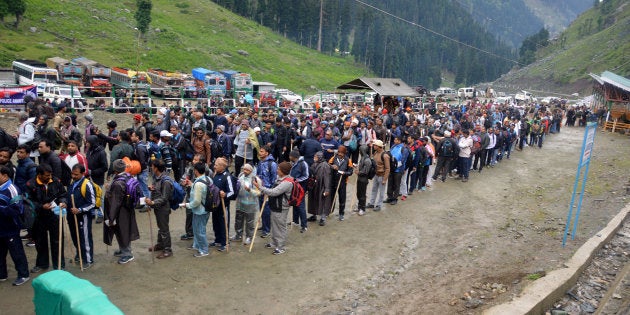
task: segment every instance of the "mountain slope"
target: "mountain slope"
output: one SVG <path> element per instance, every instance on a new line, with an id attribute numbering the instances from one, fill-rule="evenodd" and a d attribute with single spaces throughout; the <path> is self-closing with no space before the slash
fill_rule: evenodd
<path id="1" fill-rule="evenodd" d="M 540 95 L 556 91 L 562 91 L 568 95 L 577 92 L 588 95 L 591 91 L 591 80 L 588 74 L 592 72 L 598 74 L 604 71 L 609 70 L 623 76 L 630 76 L 630 19 L 630 3 L 626 0 L 606 0 L 580 16 L 554 41 L 550 45 L 538 52 L 538 61 L 522 69 L 514 70 L 495 81 L 494 86 L 512 92 L 522 89 L 537 91 Z"/>
<path id="2" fill-rule="evenodd" d="M 154 67 L 188 72 L 195 67 L 205 67 L 216 70 L 231 69 L 251 73 L 254 81 L 269 81 L 300 92 L 313 92 L 317 90 L 330 90 L 339 84 L 368 73 L 364 68 L 356 66 L 351 58 L 326 56 L 292 42 L 255 23 L 240 17 L 220 7 L 208 0 L 184 0 L 180 1 L 154 0 L 150 30 L 145 39 L 139 41 L 134 18 L 135 2 L 118 0 L 106 1 L 87 0 L 83 1 L 41 0 L 27 0 L 27 11 L 23 22 L 17 30 L 0 24 L 0 66 L 9 67 L 12 60 L 22 58 L 42 60 L 56 55 L 68 59 L 83 56 L 111 66 L 124 66 L 143 69 Z M 13 18 L 5 18 L 7 25 L 13 22 Z"/>

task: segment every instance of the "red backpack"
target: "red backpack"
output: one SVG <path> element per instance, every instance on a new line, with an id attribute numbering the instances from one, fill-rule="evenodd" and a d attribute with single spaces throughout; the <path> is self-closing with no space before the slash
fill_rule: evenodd
<path id="1" fill-rule="evenodd" d="M 300 206 L 304 200 L 305 192 L 302 186 L 296 181 L 292 177 L 288 177 L 283 180 L 286 181 L 291 182 L 293 186 L 291 193 L 291 195 L 288 201 L 289 206 Z"/>

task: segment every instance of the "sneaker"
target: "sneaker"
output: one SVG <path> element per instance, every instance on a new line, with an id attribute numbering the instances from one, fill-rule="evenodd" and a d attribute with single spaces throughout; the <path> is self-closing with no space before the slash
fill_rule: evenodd
<path id="1" fill-rule="evenodd" d="M 364 210 L 360 210 L 358 214 L 358 215 L 362 216 L 366 213 L 365 212 Z"/>
<path id="2" fill-rule="evenodd" d="M 368 204 L 366 207 L 366 209 L 371 209 L 375 208 L 375 206 L 371 204 Z"/>
<path id="3" fill-rule="evenodd" d="M 270 233 L 263 233 L 259 236 L 262 238 L 266 238 L 270 236 Z"/>
<path id="4" fill-rule="evenodd" d="M 231 238 L 229 239 L 232 241 L 241 242 L 243 238 L 242 235 L 236 235 Z"/>
<path id="5" fill-rule="evenodd" d="M 344 215 L 339 215 L 339 221 L 344 221 Z"/>
<path id="6" fill-rule="evenodd" d="M 315 222 L 317 221 L 317 217 L 314 215 L 311 216 L 306 220 L 311 222 Z"/>
<path id="7" fill-rule="evenodd" d="M 303 227 L 300 229 L 300 233 L 304 233 L 307 232 L 308 228 L 307 227 Z"/>
<path id="8" fill-rule="evenodd" d="M 83 266 L 83 270 L 86 270 L 92 267 L 93 265 L 93 263 L 84 263 Z"/>
<path id="9" fill-rule="evenodd" d="M 44 270 L 46 270 L 49 268 L 47 267 L 42 267 L 37 266 L 33 267 L 30 271 L 32 273 L 38 273 Z"/>
<path id="10" fill-rule="evenodd" d="M 243 245 L 250 245 L 251 243 L 251 237 L 247 237 L 243 243 Z"/>
<path id="11" fill-rule="evenodd" d="M 396 205 L 397 203 L 397 199 L 395 199 L 391 201 L 390 204 L 391 205 Z"/>
<path id="12" fill-rule="evenodd" d="M 192 246 L 194 245 L 191 245 L 186 248 L 188 250 L 198 250 L 194 247 Z"/>
<path id="13" fill-rule="evenodd" d="M 15 286 L 19 286 L 27 282 L 31 278 L 27 277 L 19 277 L 12 283 L 14 287 Z"/>
<path id="14" fill-rule="evenodd" d="M 118 261 L 118 264 L 125 264 L 129 262 L 134 260 L 134 256 L 125 256 L 121 257 Z"/>
<path id="15" fill-rule="evenodd" d="M 274 248 L 273 244 L 272 243 L 268 243 L 263 247 L 268 248 Z"/>
<path id="16" fill-rule="evenodd" d="M 319 224 L 321 226 L 325 226 L 326 224 L 326 220 L 324 219 L 320 219 Z"/>
<path id="17" fill-rule="evenodd" d="M 402 201 L 404 201 L 408 198 L 407 197 L 403 195 L 401 198 Z"/>
<path id="18" fill-rule="evenodd" d="M 31 240 L 25 244 L 27 245 L 25 246 L 30 247 L 34 247 L 36 245 L 34 240 Z"/>
<path id="19" fill-rule="evenodd" d="M 204 257 L 209 255 L 209 253 L 203 253 L 199 252 L 194 254 L 193 255 L 193 256 L 198 258 L 200 257 Z"/>
<path id="20" fill-rule="evenodd" d="M 373 207 L 375 208 L 372 210 L 376 212 L 381 211 L 381 207 L 379 206 L 375 206 L 377 207 Z"/>
<path id="21" fill-rule="evenodd" d="M 3 282 L 7 280 L 9 278 L 6 277 L 4 278 L 0 278 L 0 282 Z"/>
<path id="22" fill-rule="evenodd" d="M 180 240 L 191 240 L 195 237 L 193 235 L 185 234 L 183 234 L 180 238 Z"/>
<path id="23" fill-rule="evenodd" d="M 413 195 L 413 191 L 409 191 L 408 194 L 409 196 Z"/>
<path id="24" fill-rule="evenodd" d="M 276 248 L 276 250 L 275 248 L 272 254 L 275 255 L 280 255 L 285 253 L 285 250 L 284 249 L 280 249 Z"/>
<path id="25" fill-rule="evenodd" d="M 117 257 L 121 257 L 122 255 L 122 251 L 118 250 L 114 251 L 114 256 Z"/>
<path id="26" fill-rule="evenodd" d="M 427 187 L 425 186 L 424 185 L 421 189 L 422 191 L 426 191 Z"/>
<path id="27" fill-rule="evenodd" d="M 220 246 L 217 247 L 217 251 L 221 252 L 226 251 L 226 246 L 222 246 L 224 245 Z"/>
<path id="28" fill-rule="evenodd" d="M 463 177 L 462 182 L 467 182 L 468 180 L 468 178 L 464 178 Z"/>
<path id="29" fill-rule="evenodd" d="M 102 223 L 103 221 L 103 217 L 97 217 L 95 223 L 98 224 Z"/>

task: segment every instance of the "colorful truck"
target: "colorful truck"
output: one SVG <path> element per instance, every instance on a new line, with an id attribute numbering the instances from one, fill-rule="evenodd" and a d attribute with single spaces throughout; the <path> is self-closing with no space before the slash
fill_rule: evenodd
<path id="1" fill-rule="evenodd" d="M 80 86 L 82 85 L 83 71 L 82 67 L 71 63 L 67 60 L 63 58 L 59 57 L 51 57 L 46 60 L 46 65 L 50 68 L 57 69 L 60 79 L 62 82 L 69 85 Z"/>
<path id="2" fill-rule="evenodd" d="M 225 76 L 227 85 L 226 90 L 226 96 L 229 97 L 237 98 L 241 95 L 252 94 L 253 90 L 253 84 L 252 79 L 250 74 L 238 72 L 233 70 L 223 70 L 219 72 Z"/>
<path id="3" fill-rule="evenodd" d="M 132 70 L 127 68 L 113 67 L 111 71 L 110 83 L 116 88 L 116 95 L 119 96 L 127 95 L 127 92 L 130 92 L 129 97 L 135 97 L 140 96 L 147 97 L 150 89 L 150 79 L 146 72 Z"/>
<path id="4" fill-rule="evenodd" d="M 184 82 L 184 74 L 177 72 L 170 72 L 162 69 L 155 68 L 151 69 L 148 69 L 147 74 L 150 78 L 151 90 L 152 93 L 161 97 L 181 97 L 181 95 Z"/>
<path id="5" fill-rule="evenodd" d="M 196 82 L 198 93 L 204 93 L 208 96 L 226 96 L 226 77 L 222 73 L 215 71 L 210 70 L 203 68 L 196 68 L 192 70 L 192 75 Z"/>
<path id="6" fill-rule="evenodd" d="M 111 93 L 111 85 L 110 81 L 111 73 L 111 69 L 108 67 L 91 60 L 84 57 L 80 57 L 72 60 L 72 63 L 83 68 L 83 82 L 84 90 L 93 96 L 109 96 Z"/>

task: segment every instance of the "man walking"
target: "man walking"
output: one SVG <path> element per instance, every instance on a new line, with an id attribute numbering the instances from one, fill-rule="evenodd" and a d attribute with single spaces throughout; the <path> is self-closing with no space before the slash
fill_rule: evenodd
<path id="1" fill-rule="evenodd" d="M 20 204 L 22 200 L 17 188 L 13 184 L 9 176 L 9 168 L 3 165 L 0 169 L 0 281 L 6 280 L 8 276 L 6 261 L 7 252 L 9 252 L 17 272 L 17 277 L 13 284 L 15 286 L 19 286 L 25 283 L 29 280 L 29 275 L 27 258 L 19 235 L 21 227 L 19 223 L 20 209 Z"/>
<path id="2" fill-rule="evenodd" d="M 171 179 L 167 178 L 166 169 L 166 165 L 162 159 L 152 160 L 151 166 L 151 170 L 154 175 L 154 185 L 150 186 L 151 198 L 146 198 L 146 204 L 154 210 L 156 221 L 158 228 L 158 234 L 157 243 L 152 247 L 148 249 L 151 252 L 163 251 L 156 257 L 159 259 L 167 258 L 172 256 L 171 240 L 169 228 L 169 217 L 171 211 L 169 201 L 174 192 L 174 187 Z"/>

